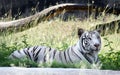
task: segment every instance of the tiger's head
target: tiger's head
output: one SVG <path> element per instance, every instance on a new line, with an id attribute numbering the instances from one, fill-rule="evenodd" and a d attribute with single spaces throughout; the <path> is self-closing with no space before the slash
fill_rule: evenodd
<path id="1" fill-rule="evenodd" d="M 82 49 L 83 52 L 85 53 L 98 52 L 99 52 L 99 51 L 101 47 L 101 41 L 100 34 L 100 30 L 88 31 L 84 31 L 83 29 L 79 28 L 78 31 L 78 35 L 80 40 L 78 41 L 82 44 L 79 44 Z"/>

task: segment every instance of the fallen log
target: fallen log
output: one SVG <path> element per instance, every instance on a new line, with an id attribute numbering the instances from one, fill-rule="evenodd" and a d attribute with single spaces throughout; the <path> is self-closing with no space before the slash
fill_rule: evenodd
<path id="1" fill-rule="evenodd" d="M 116 21 L 107 22 L 109 23 L 99 24 L 90 28 L 90 30 L 94 30 L 99 29 L 101 30 L 101 35 L 103 36 L 112 34 L 116 33 L 120 33 L 120 20 L 114 20 Z"/>
<path id="2" fill-rule="evenodd" d="M 94 6 L 95 5 L 87 4 L 83 4 L 69 3 L 65 3 L 67 4 L 62 4 L 54 6 L 48 7 L 50 8 L 45 9 L 42 11 L 38 13 L 37 13 L 34 15 L 24 18 L 12 21 L 2 22 L 0 22 L 0 29 L 1 31 L 8 30 L 9 30 L 9 27 L 12 31 L 14 29 L 18 29 L 24 27 L 22 28 L 26 27 L 30 27 L 29 26 L 34 24 L 35 25 L 41 21 L 47 20 L 63 12 L 64 10 L 65 12 L 77 10 L 86 11 L 96 11 L 96 10 L 93 9 L 96 9 L 97 7 L 97 12 L 98 11 L 101 12 L 105 10 L 102 8 Z M 111 11 L 110 9 L 109 13 Z M 98 9 L 99 8 L 99 10 Z"/>
<path id="3" fill-rule="evenodd" d="M 35 21 L 36 21 L 36 24 L 40 22 L 41 21 L 47 20 L 48 19 L 58 14 L 59 14 L 65 10 L 65 11 L 78 10 L 88 10 L 88 6 L 84 4 L 74 4 L 70 3 L 72 4 L 68 3 L 66 4 L 62 4 L 50 7 L 46 9 L 45 9 L 42 11 L 38 13 L 37 13 L 34 15 L 24 18 L 12 21 L 4 22 L 0 22 L 0 30 L 5 30 L 3 29 L 14 27 L 12 28 L 17 27 L 24 26 L 29 24 Z M 91 8 L 91 4 L 89 7 Z"/>

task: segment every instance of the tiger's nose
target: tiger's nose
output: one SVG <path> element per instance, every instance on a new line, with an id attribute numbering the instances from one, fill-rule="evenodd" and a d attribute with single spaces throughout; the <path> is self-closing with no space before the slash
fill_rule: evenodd
<path id="1" fill-rule="evenodd" d="M 97 49 L 100 45 L 98 44 L 94 44 L 94 45 Z"/>

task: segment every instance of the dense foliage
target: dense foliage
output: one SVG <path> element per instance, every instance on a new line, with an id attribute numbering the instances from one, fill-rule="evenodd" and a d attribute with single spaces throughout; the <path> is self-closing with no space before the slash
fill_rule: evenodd
<path id="1" fill-rule="evenodd" d="M 108 52 L 104 53 L 105 54 L 100 54 L 101 64 L 102 62 L 102 67 L 100 68 L 105 69 L 107 69 L 120 70 L 120 50 L 115 51 L 114 48 L 112 48 L 111 44 L 114 43 L 106 38 L 103 39 L 107 41 L 107 44 L 103 47 L 108 47 L 109 48 Z"/>
<path id="2" fill-rule="evenodd" d="M 64 22 L 58 19 L 49 21 L 41 22 L 39 25 L 32 28 L 28 29 L 24 31 L 16 32 L 8 32 L 10 33 L 3 32 L 1 33 L 0 31 L 0 66 L 11 66 L 28 67 L 56 67 L 73 68 L 91 68 L 104 69 L 119 70 L 120 68 L 120 47 L 120 43 L 119 32 L 118 34 L 114 34 L 103 36 L 102 37 L 102 48 L 100 53 L 99 56 L 101 63 L 100 65 L 95 65 L 93 64 L 92 66 L 88 65 L 84 65 L 84 63 L 72 64 L 66 64 L 68 65 L 57 63 L 58 62 L 48 63 L 42 63 L 38 64 L 32 61 L 25 58 L 21 60 L 15 59 L 17 60 L 14 60 L 8 59 L 8 57 L 14 50 L 18 50 L 23 48 L 28 47 L 39 45 L 43 45 L 47 46 L 61 50 L 64 50 L 70 46 L 74 44 L 75 44 L 78 39 L 77 32 L 77 28 L 80 27 L 85 29 L 88 30 L 93 26 L 99 23 L 104 23 L 104 21 L 110 21 L 114 19 L 120 19 L 120 16 L 117 17 L 112 15 L 110 16 L 112 17 L 106 16 L 107 18 L 101 16 L 96 19 L 91 18 L 82 21 L 72 20 Z M 108 33 L 110 32 L 108 31 L 107 31 Z"/>
<path id="3" fill-rule="evenodd" d="M 55 62 L 51 64 L 51 63 L 38 64 L 32 61 L 25 58 L 25 59 L 20 60 L 16 59 L 17 60 L 12 60 L 8 59 L 8 57 L 13 50 L 17 50 L 21 48 L 30 46 L 31 45 L 27 43 L 27 37 L 25 36 L 21 37 L 23 38 L 22 42 L 18 43 L 20 42 L 13 43 L 13 45 L 6 45 L 6 44 L 5 42 L 0 44 L 0 66 L 13 66 L 28 67 L 57 67 L 72 68 L 95 68 L 94 66 L 90 67 L 88 67 L 88 65 L 86 66 L 82 63 L 76 64 L 72 65 L 74 64 L 66 64 L 68 65 L 57 63 Z M 111 46 L 111 44 L 114 42 L 107 40 L 109 39 L 105 38 L 103 39 L 107 41 L 107 42 L 105 46 L 106 47 L 110 48 L 109 49 L 108 52 L 107 52 L 103 54 L 99 54 L 99 55 L 101 62 L 102 66 L 99 66 L 96 68 L 100 69 L 98 68 L 104 69 L 108 69 L 119 70 L 120 68 L 120 62 L 119 64 L 120 60 L 120 51 L 118 50 L 119 51 L 114 51 L 114 50 Z M 68 45 L 66 44 L 62 47 L 67 46 L 68 48 Z"/>

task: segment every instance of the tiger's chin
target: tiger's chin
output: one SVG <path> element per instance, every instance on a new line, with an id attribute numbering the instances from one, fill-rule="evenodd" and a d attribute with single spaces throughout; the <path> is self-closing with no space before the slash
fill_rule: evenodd
<path id="1" fill-rule="evenodd" d="M 100 46 L 98 47 L 94 47 L 93 50 L 95 51 L 99 51 L 100 50 Z"/>

